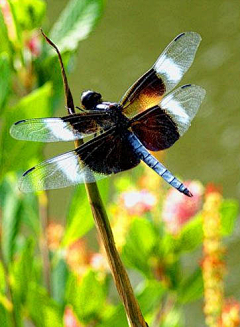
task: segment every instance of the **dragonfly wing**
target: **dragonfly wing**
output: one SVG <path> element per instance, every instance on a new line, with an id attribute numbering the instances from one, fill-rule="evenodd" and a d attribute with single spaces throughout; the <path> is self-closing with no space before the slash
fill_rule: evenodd
<path id="1" fill-rule="evenodd" d="M 11 136 L 17 139 L 23 140 L 43 142 L 71 141 L 83 138 L 99 131 L 113 126 L 113 124 L 108 114 L 106 113 L 86 113 L 82 114 L 76 114 L 60 118 L 38 118 L 34 119 L 22 120 L 17 122 L 11 127 L 10 132 Z"/>
<path id="2" fill-rule="evenodd" d="M 108 176 L 134 167 L 139 164 L 140 161 L 137 156 L 133 153 L 132 149 L 127 140 L 123 137 L 113 128 L 112 129 L 86 143 L 74 150 L 45 161 L 30 169 L 24 173 L 20 183 L 20 188 L 23 192 L 27 192 L 67 187 L 68 186 L 86 182 L 90 183 Z"/>
<path id="3" fill-rule="evenodd" d="M 157 60 L 151 69 L 136 81 L 127 91 L 122 98 L 120 102 L 123 108 L 123 111 L 127 116 L 132 117 L 137 113 L 141 112 L 158 104 L 162 98 L 164 94 L 172 90 L 179 82 L 191 65 L 193 61 L 201 39 L 200 35 L 194 32 L 186 32 L 179 35 L 170 43 Z"/>
<path id="4" fill-rule="evenodd" d="M 132 130 L 146 148 L 152 151 L 157 151 L 166 149 L 173 145 L 187 130 L 190 126 L 192 120 L 196 114 L 205 95 L 205 90 L 199 86 L 189 84 L 178 88 L 167 96 L 157 105 L 137 115 L 132 119 L 131 124 Z"/>
<path id="5" fill-rule="evenodd" d="M 177 36 L 167 47 L 157 60 L 153 67 L 157 74 L 163 81 L 166 88 L 166 92 L 169 92 L 179 83 L 183 76 L 190 67 L 192 65 L 196 52 L 201 41 L 201 38 L 199 34 L 195 32 L 185 32 Z"/>
<path id="6" fill-rule="evenodd" d="M 85 178 L 87 182 L 94 182 L 94 176 L 89 169 L 80 162 L 77 154 L 74 149 L 74 151 L 68 152 L 61 155 L 45 161 L 39 164 L 25 172 L 21 178 L 19 186 L 20 190 L 24 192 L 28 192 L 44 190 L 62 188 L 80 183 L 84 183 Z M 97 180 L 106 176 L 95 176 Z"/>
<path id="7" fill-rule="evenodd" d="M 161 108 L 165 111 L 176 125 L 180 136 L 182 136 L 188 129 L 191 125 L 191 123 L 197 112 L 205 96 L 206 92 L 202 87 L 195 85 L 188 84 L 180 87 L 170 94 L 163 99 L 160 104 Z"/>

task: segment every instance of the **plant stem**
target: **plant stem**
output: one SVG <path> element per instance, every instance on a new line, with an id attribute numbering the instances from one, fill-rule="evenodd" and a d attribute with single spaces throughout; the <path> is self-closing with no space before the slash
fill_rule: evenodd
<path id="1" fill-rule="evenodd" d="M 105 249 L 107 257 L 116 286 L 119 294 L 123 302 L 128 319 L 129 325 L 133 327 L 147 326 L 142 315 L 140 308 L 137 301 L 134 296 L 133 290 L 128 276 L 116 248 L 114 239 L 113 235 L 106 212 L 99 193 L 96 183 L 91 183 L 85 184 L 92 212 L 100 237 Z"/>
<path id="2" fill-rule="evenodd" d="M 43 264 L 43 274 L 44 282 L 45 286 L 48 291 L 49 294 L 51 294 L 51 288 L 50 267 L 50 263 L 48 247 L 46 235 L 46 231 L 49 223 L 48 210 L 48 201 L 47 194 L 46 192 L 42 192 L 38 195 L 39 205 L 39 213 L 41 224 L 40 248 Z"/>
<path id="3" fill-rule="evenodd" d="M 116 248 L 114 238 L 104 206 L 96 183 L 85 183 L 87 193 L 92 212 L 100 238 L 104 246 L 113 277 L 119 294 L 124 304 L 129 326 L 134 327 L 147 327 L 147 324 L 144 319 L 137 301 L 134 296 L 133 290 L 128 276 Z M 62 60 L 60 52 L 54 43 L 46 37 L 42 30 L 42 33 L 46 40 L 57 52 L 60 63 L 64 86 L 67 109 L 69 114 L 75 113 L 74 103 L 68 83 Z M 79 147 L 83 142 L 81 141 L 76 141 L 74 146 Z"/>

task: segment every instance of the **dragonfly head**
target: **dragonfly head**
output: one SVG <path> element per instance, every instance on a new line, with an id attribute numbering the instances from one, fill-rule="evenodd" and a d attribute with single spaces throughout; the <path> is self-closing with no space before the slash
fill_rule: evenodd
<path id="1" fill-rule="evenodd" d="M 97 105 L 102 103 L 102 98 L 101 94 L 90 90 L 86 91 L 84 91 L 81 96 L 81 102 L 84 109 L 89 110 L 94 110 Z"/>

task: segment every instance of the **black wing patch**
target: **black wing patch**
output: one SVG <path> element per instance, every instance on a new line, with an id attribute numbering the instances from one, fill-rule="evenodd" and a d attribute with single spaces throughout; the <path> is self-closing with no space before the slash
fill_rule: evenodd
<path id="1" fill-rule="evenodd" d="M 86 165 L 94 172 L 104 174 L 113 174 L 130 169 L 138 165 L 140 161 L 136 155 L 133 152 L 132 148 L 127 139 L 121 132 L 114 128 L 108 131 L 101 136 L 88 142 L 84 145 L 76 150 L 81 160 Z"/>
<path id="2" fill-rule="evenodd" d="M 133 152 L 132 149 L 127 140 L 121 136 L 115 128 L 112 129 L 81 146 L 75 150 L 63 154 L 43 162 L 25 172 L 20 182 L 20 189 L 25 192 L 37 191 L 42 190 L 61 188 L 81 183 L 88 182 L 90 183 L 108 176 L 109 175 L 132 168 L 139 164 L 140 161 Z"/>

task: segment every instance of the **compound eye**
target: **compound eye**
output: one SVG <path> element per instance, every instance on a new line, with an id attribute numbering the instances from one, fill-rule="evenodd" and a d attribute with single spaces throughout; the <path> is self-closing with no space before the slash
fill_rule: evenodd
<path id="1" fill-rule="evenodd" d="M 97 103 L 95 104 L 98 104 L 102 102 L 101 98 L 102 100 L 102 98 L 101 94 L 96 92 L 94 94 L 94 98 Z"/>
<path id="2" fill-rule="evenodd" d="M 101 99 L 101 94 L 98 93 L 93 91 L 84 91 L 81 97 L 81 101 L 84 108 L 88 110 L 93 110 L 96 106 L 98 104 L 102 102 Z"/>

